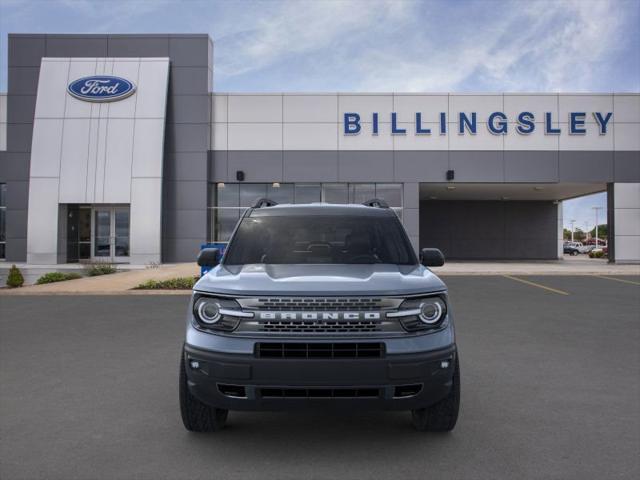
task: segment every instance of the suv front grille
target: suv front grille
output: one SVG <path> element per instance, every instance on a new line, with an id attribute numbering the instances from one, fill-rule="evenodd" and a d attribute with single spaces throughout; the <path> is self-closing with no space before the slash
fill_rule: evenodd
<path id="1" fill-rule="evenodd" d="M 380 358 L 384 356 L 384 343 L 378 343 L 279 343 L 264 342 L 256 344 L 256 356 L 263 358 L 328 359 L 351 358 Z"/>
<path id="2" fill-rule="evenodd" d="M 266 320 L 258 323 L 259 329 L 264 332 L 285 333 L 356 333 L 377 332 L 382 331 L 382 326 L 380 321 L 363 320 L 339 321 L 315 320 L 295 321 L 284 320 L 272 321 Z"/>
<path id="3" fill-rule="evenodd" d="M 237 300 L 243 308 L 247 308 L 270 311 L 360 311 L 381 310 L 387 308 L 397 308 L 402 300 L 391 298 L 355 297 L 293 297 L 289 298 L 271 297 L 260 297 L 258 298 L 241 298 Z"/>

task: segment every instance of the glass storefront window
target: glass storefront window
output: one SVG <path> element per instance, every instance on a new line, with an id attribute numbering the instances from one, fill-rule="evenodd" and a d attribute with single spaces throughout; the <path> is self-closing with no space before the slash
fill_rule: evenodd
<path id="1" fill-rule="evenodd" d="M 222 242 L 228 241 L 238 221 L 246 209 L 252 205 L 258 198 L 269 198 L 280 204 L 289 203 L 311 203 L 315 202 L 338 203 L 361 203 L 376 197 L 385 200 L 401 219 L 402 217 L 402 184 L 348 183 L 259 183 L 217 183 L 210 185 L 209 204 L 209 220 L 210 230 L 209 241 Z"/>
<path id="2" fill-rule="evenodd" d="M 6 256 L 6 191 L 7 185 L 3 182 L 0 186 L 0 259 L 4 259 Z"/>
<path id="3" fill-rule="evenodd" d="M 321 184 L 295 184 L 295 204 L 302 204 L 307 203 L 320 202 L 321 200 Z"/>

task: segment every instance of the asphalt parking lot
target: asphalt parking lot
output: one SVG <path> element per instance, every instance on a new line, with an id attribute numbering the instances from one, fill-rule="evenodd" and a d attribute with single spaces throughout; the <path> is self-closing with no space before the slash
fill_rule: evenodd
<path id="1" fill-rule="evenodd" d="M 452 434 L 426 434 L 413 431 L 407 413 L 230 413 L 228 427 L 222 433 L 207 435 L 186 433 L 180 421 L 177 391 L 178 362 L 187 296 L 0 296 L 0 479 L 248 479 L 259 478 L 288 479 L 381 478 L 564 479 L 640 478 L 640 277 L 503 277 L 445 277 L 451 291 L 461 355 L 462 403 L 458 425 Z"/>

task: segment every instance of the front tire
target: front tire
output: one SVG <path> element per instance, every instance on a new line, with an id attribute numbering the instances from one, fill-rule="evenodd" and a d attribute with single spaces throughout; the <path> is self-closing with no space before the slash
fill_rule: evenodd
<path id="1" fill-rule="evenodd" d="M 425 408 L 412 410 L 412 423 L 415 429 L 419 431 L 440 432 L 447 432 L 453 430 L 456 424 L 459 412 L 460 394 L 460 375 L 458 359 L 456 355 L 454 370 L 452 387 L 450 392 L 444 399 L 429 407 Z"/>
<path id="2" fill-rule="evenodd" d="M 192 395 L 188 388 L 187 381 L 184 349 L 183 349 L 180 362 L 179 383 L 179 390 L 181 417 L 185 428 L 190 431 L 195 432 L 215 432 L 223 429 L 226 423 L 228 414 L 228 410 L 213 407 L 202 402 Z"/>

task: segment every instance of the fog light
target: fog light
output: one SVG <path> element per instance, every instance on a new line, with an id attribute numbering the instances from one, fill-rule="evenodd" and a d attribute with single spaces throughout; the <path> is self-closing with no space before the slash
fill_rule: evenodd
<path id="1" fill-rule="evenodd" d="M 447 369 L 449 366 L 449 361 L 447 360 L 443 360 L 445 361 L 441 361 L 440 367 L 443 369 Z"/>
<path id="2" fill-rule="evenodd" d="M 200 368 L 200 365 L 198 361 L 194 360 L 190 360 L 189 364 L 192 369 L 196 370 Z"/>

